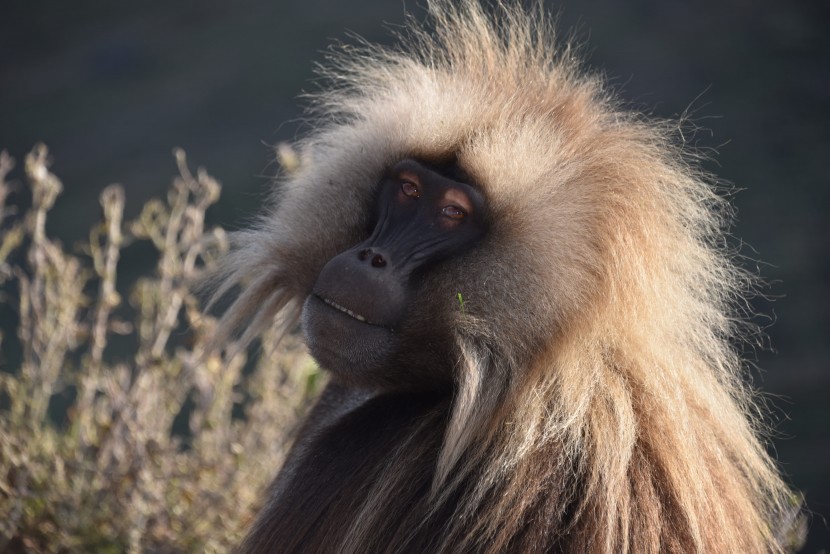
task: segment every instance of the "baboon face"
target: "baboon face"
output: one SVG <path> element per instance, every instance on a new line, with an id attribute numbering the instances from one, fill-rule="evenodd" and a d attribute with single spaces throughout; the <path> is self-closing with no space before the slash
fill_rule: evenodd
<path id="1" fill-rule="evenodd" d="M 454 164 L 431 165 L 410 159 L 397 163 L 382 179 L 375 189 L 368 238 L 333 257 L 322 268 L 303 307 L 303 326 L 311 352 L 321 365 L 340 376 L 360 380 L 362 376 L 372 376 L 390 366 L 405 365 L 410 353 L 418 360 L 426 352 L 448 355 L 440 338 L 442 324 L 428 321 L 422 314 L 429 312 L 430 296 L 424 286 L 426 276 L 439 264 L 472 248 L 486 233 L 485 198 L 479 189 L 466 181 Z"/>

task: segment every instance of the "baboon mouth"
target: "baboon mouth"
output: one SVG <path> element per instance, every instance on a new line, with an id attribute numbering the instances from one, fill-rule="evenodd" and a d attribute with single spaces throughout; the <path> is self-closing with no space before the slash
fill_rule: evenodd
<path id="1" fill-rule="evenodd" d="M 389 326 L 378 323 L 371 320 L 365 316 L 341 305 L 327 297 L 317 294 L 313 295 L 330 307 L 362 323 L 373 326 L 382 328 L 388 330 L 392 330 Z"/>
<path id="2" fill-rule="evenodd" d="M 363 316 L 339 304 L 328 298 L 324 297 L 318 295 L 318 297 L 325 303 L 335 309 L 346 314 L 359 321 L 366 323 L 370 323 L 365 316 Z"/>

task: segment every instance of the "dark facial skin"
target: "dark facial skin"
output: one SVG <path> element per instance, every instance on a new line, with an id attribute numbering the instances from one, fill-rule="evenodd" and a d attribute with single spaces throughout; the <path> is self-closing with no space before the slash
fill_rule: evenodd
<path id="1" fill-rule="evenodd" d="M 360 375 L 376 375 L 393 362 L 400 363 L 400 356 L 412 334 L 424 343 L 420 348 L 436 347 L 429 340 L 429 325 L 416 324 L 413 329 L 411 314 L 418 303 L 426 300 L 426 292 L 420 286 L 425 275 L 443 261 L 469 250 L 485 233 L 485 206 L 483 194 L 470 184 L 456 180 L 452 168 L 443 171 L 414 160 L 404 160 L 396 165 L 378 185 L 373 212 L 374 225 L 368 238 L 334 257 L 323 267 L 303 308 L 303 328 L 312 354 L 323 367 L 344 378 L 360 381 Z"/>

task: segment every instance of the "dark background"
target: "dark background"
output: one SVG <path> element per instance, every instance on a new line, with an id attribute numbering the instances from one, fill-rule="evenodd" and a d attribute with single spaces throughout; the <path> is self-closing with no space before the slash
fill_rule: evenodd
<path id="1" fill-rule="evenodd" d="M 171 148 L 185 147 L 192 165 L 203 165 L 223 183 L 223 201 L 210 213 L 214 223 L 237 229 L 257 210 L 274 169 L 271 145 L 295 137 L 300 129 L 298 93 L 315 89 L 313 67 L 333 40 L 348 40 L 347 30 L 374 41 L 389 42 L 388 27 L 402 23 L 405 8 L 423 20 L 423 6 L 412 1 L 260 0 L 192 0 L 139 2 L 15 0 L 0 7 L 0 145 L 20 161 L 36 141 L 47 142 L 55 161 L 53 168 L 67 188 L 50 219 L 50 233 L 69 245 L 82 238 L 98 216 L 97 193 L 111 181 L 124 184 L 132 216 L 148 197 L 164 193 L 175 171 Z M 828 356 L 830 352 L 830 109 L 830 3 L 762 0 L 647 1 L 569 0 L 555 3 L 562 31 L 575 29 L 585 48 L 589 68 L 604 72 L 629 105 L 661 117 L 676 117 L 688 111 L 701 129 L 692 140 L 698 147 L 719 152 L 705 167 L 742 190 L 733 198 L 739 215 L 734 234 L 743 242 L 743 253 L 757 260 L 771 300 L 755 299 L 774 350 L 759 351 L 756 384 L 772 397 L 777 435 L 774 447 L 784 470 L 814 513 L 807 553 L 830 548 L 830 538 L 824 518 L 830 513 L 830 424 Z M 150 265 L 140 254 L 123 259 L 120 270 L 128 275 Z"/>

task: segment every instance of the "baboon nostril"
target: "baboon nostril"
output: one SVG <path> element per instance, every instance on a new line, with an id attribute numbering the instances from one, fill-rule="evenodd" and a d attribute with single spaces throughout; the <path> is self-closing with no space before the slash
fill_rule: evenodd
<path id="1" fill-rule="evenodd" d="M 386 265 L 386 261 L 380 254 L 376 254 L 372 259 L 371 263 L 373 267 L 380 268 L 385 266 Z"/>

